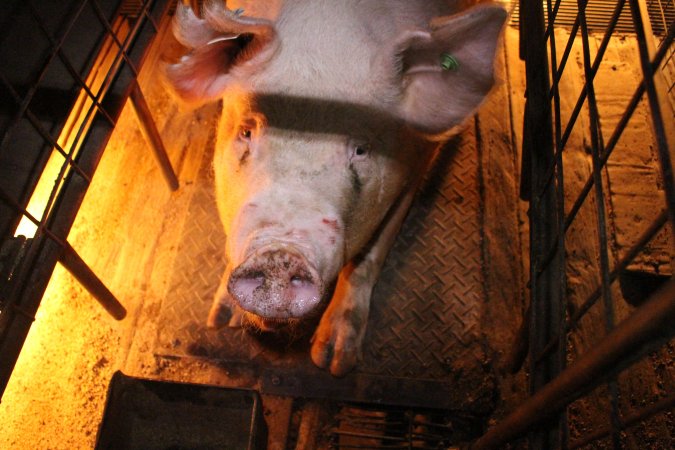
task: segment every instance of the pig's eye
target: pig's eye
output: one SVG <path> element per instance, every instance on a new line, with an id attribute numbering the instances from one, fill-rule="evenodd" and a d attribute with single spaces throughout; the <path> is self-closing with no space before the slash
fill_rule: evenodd
<path id="1" fill-rule="evenodd" d="M 250 141 L 250 140 L 252 136 L 252 130 L 250 127 L 246 126 L 242 126 L 239 131 L 239 138 L 242 140 L 246 141 Z"/>
<path id="2" fill-rule="evenodd" d="M 366 158 L 371 151 L 371 144 L 366 142 L 356 142 L 352 144 L 352 152 L 349 160 L 360 160 Z"/>

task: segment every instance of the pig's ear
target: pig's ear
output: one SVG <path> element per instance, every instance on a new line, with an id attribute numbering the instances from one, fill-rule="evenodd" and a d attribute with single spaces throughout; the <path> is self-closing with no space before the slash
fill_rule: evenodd
<path id="1" fill-rule="evenodd" d="M 198 18 L 191 8 L 178 3 L 173 24 L 173 31 L 176 39 L 190 51 L 176 63 L 166 66 L 166 75 L 176 91 L 182 98 L 192 101 L 200 101 L 218 98 L 233 80 L 235 75 L 260 64 L 268 59 L 276 48 L 276 33 L 272 24 L 268 20 L 246 17 L 241 10 L 232 11 L 226 8 L 224 1 L 213 0 L 204 3 L 202 14 L 204 18 Z"/>
<path id="2" fill-rule="evenodd" d="M 427 133 L 441 133 L 459 124 L 479 106 L 494 83 L 493 66 L 496 46 L 507 15 L 503 8 L 492 5 L 481 5 L 454 16 L 434 18 L 428 31 L 416 31 L 402 37 L 397 48 L 399 68 L 403 90 L 400 107 L 400 115 L 410 124 Z"/>

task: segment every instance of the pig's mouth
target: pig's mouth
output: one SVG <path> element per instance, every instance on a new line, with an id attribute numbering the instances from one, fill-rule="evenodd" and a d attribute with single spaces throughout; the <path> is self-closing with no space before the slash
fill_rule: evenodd
<path id="1" fill-rule="evenodd" d="M 288 327 L 294 321 L 304 321 L 315 316 L 320 312 L 325 293 L 324 284 L 315 268 L 299 253 L 288 247 L 267 247 L 256 251 L 231 273 L 228 283 L 228 292 L 245 312 L 256 317 L 252 319 L 256 324 L 258 329 L 265 331 L 272 331 Z"/>

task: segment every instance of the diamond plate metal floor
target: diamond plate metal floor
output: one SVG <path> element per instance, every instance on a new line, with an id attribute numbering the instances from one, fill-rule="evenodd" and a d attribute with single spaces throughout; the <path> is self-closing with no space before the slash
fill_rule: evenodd
<path id="1" fill-rule="evenodd" d="M 456 146 L 443 152 L 418 197 L 390 255 L 375 290 L 364 350 L 364 360 L 356 370 L 345 378 L 337 379 L 314 367 L 309 359 L 307 342 L 291 348 L 273 348 L 238 329 L 206 330 L 205 323 L 211 300 L 224 269 L 223 252 L 225 237 L 220 227 L 212 190 L 212 175 L 208 161 L 204 163 L 188 213 L 188 224 L 182 238 L 168 294 L 163 300 L 159 320 L 161 326 L 155 346 L 155 355 L 173 358 L 199 358 L 224 367 L 244 369 L 259 379 L 258 387 L 265 393 L 461 410 L 471 414 L 485 414 L 492 408 L 497 386 L 488 356 L 489 343 L 481 326 L 481 313 L 485 299 L 482 257 L 481 203 L 478 158 L 474 137 L 467 131 Z"/>

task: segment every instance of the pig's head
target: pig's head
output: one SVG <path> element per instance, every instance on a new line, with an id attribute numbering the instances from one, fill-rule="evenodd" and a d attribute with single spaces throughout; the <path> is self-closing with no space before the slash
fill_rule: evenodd
<path id="1" fill-rule="evenodd" d="M 218 131 L 214 163 L 218 208 L 227 235 L 228 293 L 249 319 L 264 331 L 319 316 L 331 296 L 331 289 L 342 267 L 363 252 L 404 189 L 424 165 L 432 148 L 430 136 L 442 134 L 460 124 L 481 102 L 493 84 L 493 60 L 497 38 L 506 14 L 499 7 L 483 6 L 457 16 L 434 19 L 424 18 L 405 25 L 388 23 L 389 16 L 363 17 L 363 11 L 350 14 L 350 2 L 289 2 L 303 8 L 286 7 L 275 21 L 253 18 L 226 8 L 221 1 L 206 2 L 201 19 L 179 4 L 174 34 L 191 51 L 167 71 L 179 94 L 190 100 L 223 99 L 223 111 Z"/>

